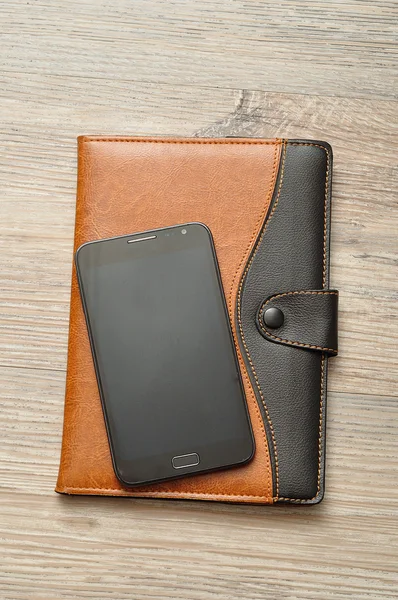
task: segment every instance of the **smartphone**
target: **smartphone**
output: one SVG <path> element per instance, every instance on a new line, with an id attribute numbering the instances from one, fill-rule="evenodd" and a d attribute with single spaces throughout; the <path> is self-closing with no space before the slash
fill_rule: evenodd
<path id="1" fill-rule="evenodd" d="M 86 243 L 78 249 L 75 258 L 80 289 L 89 334 L 115 474 L 124 486 L 135 486 L 228 467 L 248 462 L 253 457 L 254 441 L 212 238 L 209 228 L 200 223 L 190 223 L 141 233 Z"/>

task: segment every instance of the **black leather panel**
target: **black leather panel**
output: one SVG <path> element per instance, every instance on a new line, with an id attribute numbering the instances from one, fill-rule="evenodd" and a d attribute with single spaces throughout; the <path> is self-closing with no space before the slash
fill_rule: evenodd
<path id="1" fill-rule="evenodd" d="M 323 496 L 325 429 L 326 355 L 322 352 L 310 352 L 305 348 L 275 343 L 265 338 L 259 331 L 257 321 L 259 308 L 267 297 L 290 290 L 321 290 L 328 287 L 328 263 L 332 152 L 328 144 L 321 142 L 288 141 L 285 145 L 273 200 L 263 230 L 260 234 L 245 271 L 238 300 L 238 319 L 241 325 L 240 330 L 248 348 L 249 356 L 243 351 L 267 430 L 274 472 L 274 494 L 279 500 L 303 503 L 317 503 Z"/>
<path id="2" fill-rule="evenodd" d="M 337 342 L 338 292 L 334 290 L 308 290 L 287 292 L 271 296 L 262 304 L 258 313 L 257 325 L 260 332 L 264 337 L 272 342 L 304 348 L 310 351 L 324 352 L 330 355 L 337 355 L 338 351 Z M 276 309 L 281 316 L 282 323 L 278 326 L 273 326 L 272 315 L 270 323 L 267 322 L 267 314 Z"/>

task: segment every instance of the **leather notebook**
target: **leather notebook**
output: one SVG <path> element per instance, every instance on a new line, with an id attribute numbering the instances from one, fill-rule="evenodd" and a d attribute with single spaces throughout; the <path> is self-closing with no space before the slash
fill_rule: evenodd
<path id="1" fill-rule="evenodd" d="M 84 242 L 195 221 L 207 224 L 213 235 L 256 445 L 254 457 L 248 464 L 224 470 L 135 488 L 124 488 L 114 474 L 86 325 L 75 270 L 73 266 L 66 394 L 61 461 L 56 491 L 60 493 L 191 499 L 271 504 L 277 502 L 313 504 L 322 500 L 324 489 L 327 359 L 337 353 L 337 291 L 329 289 L 329 249 L 332 151 L 327 143 L 315 141 L 229 138 L 223 139 L 179 138 L 85 137 L 78 138 L 78 183 L 74 251 Z"/>

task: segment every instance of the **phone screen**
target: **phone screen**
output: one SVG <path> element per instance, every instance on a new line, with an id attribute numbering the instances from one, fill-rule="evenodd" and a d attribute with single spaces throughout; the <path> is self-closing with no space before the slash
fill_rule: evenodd
<path id="1" fill-rule="evenodd" d="M 78 271 L 116 474 L 124 483 L 132 485 L 245 462 L 253 453 L 253 442 L 242 385 L 210 234 L 207 228 L 200 224 L 190 224 L 142 234 L 90 243 L 81 247 L 77 254 Z"/>

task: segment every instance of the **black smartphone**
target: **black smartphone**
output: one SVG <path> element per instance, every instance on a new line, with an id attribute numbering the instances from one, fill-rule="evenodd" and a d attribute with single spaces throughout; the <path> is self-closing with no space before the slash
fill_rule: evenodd
<path id="1" fill-rule="evenodd" d="M 227 467 L 248 462 L 254 454 L 254 442 L 214 247 L 210 230 L 202 223 L 191 223 L 142 233 L 86 243 L 79 248 L 75 256 L 80 290 L 89 333 L 115 474 L 125 486 L 134 486 Z"/>

